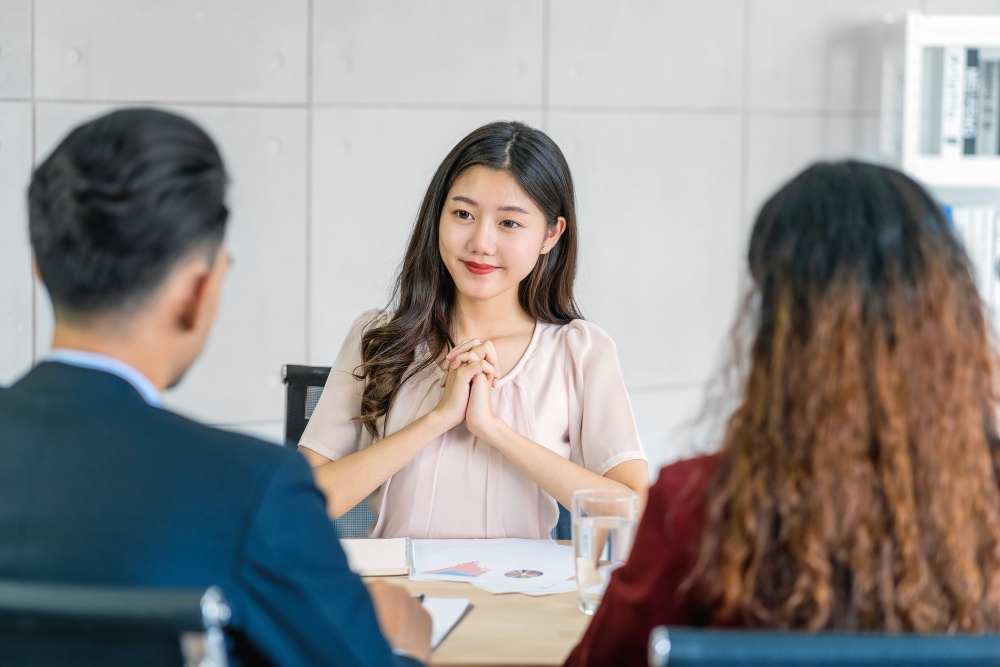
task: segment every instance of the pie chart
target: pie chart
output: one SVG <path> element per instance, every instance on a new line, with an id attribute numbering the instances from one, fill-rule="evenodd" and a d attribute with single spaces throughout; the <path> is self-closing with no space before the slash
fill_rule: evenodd
<path id="1" fill-rule="evenodd" d="M 538 577 L 543 575 L 543 572 L 538 570 L 522 569 L 517 569 L 505 573 L 505 577 L 518 579 L 533 578 Z"/>

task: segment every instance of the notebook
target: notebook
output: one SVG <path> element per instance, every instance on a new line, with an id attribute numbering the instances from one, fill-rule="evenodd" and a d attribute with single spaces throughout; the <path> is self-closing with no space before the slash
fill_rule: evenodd
<path id="1" fill-rule="evenodd" d="M 421 603 L 432 619 L 431 649 L 435 649 L 471 608 L 470 600 L 466 598 L 445 598 L 425 597 Z"/>
<path id="2" fill-rule="evenodd" d="M 371 538 L 343 539 L 340 542 L 345 551 L 350 569 L 361 576 L 385 576 L 406 575 L 410 573 L 410 565 L 412 561 L 412 544 L 410 538 L 375 539 Z"/>

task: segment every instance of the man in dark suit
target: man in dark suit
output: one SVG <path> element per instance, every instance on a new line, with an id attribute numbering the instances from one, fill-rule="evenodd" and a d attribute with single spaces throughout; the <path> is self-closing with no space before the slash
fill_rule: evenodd
<path id="1" fill-rule="evenodd" d="M 0 577 L 23 580 L 136 586 L 221 586 L 233 607 L 230 634 L 233 662 L 296 665 L 388 665 L 427 660 L 431 619 L 403 588 L 385 585 L 367 588 L 349 568 L 307 464 L 297 452 L 198 424 L 161 408 L 160 393 L 178 382 L 203 348 L 215 316 L 229 259 L 224 245 L 226 172 L 215 145 L 199 127 L 178 116 L 149 108 L 117 111 L 76 128 L 35 171 L 29 191 L 30 233 L 37 272 L 52 298 L 56 319 L 52 353 L 9 389 L 0 389 Z"/>

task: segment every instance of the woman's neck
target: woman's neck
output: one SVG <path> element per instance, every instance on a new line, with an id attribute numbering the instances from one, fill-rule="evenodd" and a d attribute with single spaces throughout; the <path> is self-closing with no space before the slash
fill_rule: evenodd
<path id="1" fill-rule="evenodd" d="M 534 328 L 535 320 L 520 304 L 516 289 L 488 300 L 474 299 L 457 292 L 453 317 L 453 334 L 457 343 L 474 338 L 489 340 L 514 335 Z"/>

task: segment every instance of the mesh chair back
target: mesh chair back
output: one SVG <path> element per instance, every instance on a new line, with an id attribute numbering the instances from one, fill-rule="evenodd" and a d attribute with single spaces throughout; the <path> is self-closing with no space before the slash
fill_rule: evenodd
<path id="1" fill-rule="evenodd" d="M 227 667 L 227 658 L 223 629 L 230 619 L 229 606 L 219 588 L 195 589 L 136 588 L 77 586 L 51 583 L 0 580 L 0 661 L 6 667 L 57 665 L 71 667 L 102 664 L 131 664 L 155 667 L 179 667 L 185 664 Z"/>
<path id="2" fill-rule="evenodd" d="M 331 369 L 327 367 L 322 367 L 295 365 L 286 365 L 283 370 L 283 379 L 286 384 L 286 401 L 285 446 L 296 447 L 319 400 Z M 368 507 L 366 501 L 362 501 L 342 516 L 333 522 L 339 538 L 360 538 L 367 537 L 367 529 L 375 520 L 375 516 Z"/>
<path id="3" fill-rule="evenodd" d="M 652 631 L 649 642 L 649 667 L 759 667 L 779 665 L 802 667 L 975 667 L 1000 664 L 1000 635 L 898 635 L 845 633 L 837 632 L 812 634 L 789 632 L 708 630 L 659 626 Z"/>
<path id="4" fill-rule="evenodd" d="M 285 438 L 285 446 L 296 447 L 317 404 L 330 372 L 330 368 L 299 365 L 285 365 L 282 374 L 286 389 Z"/>

